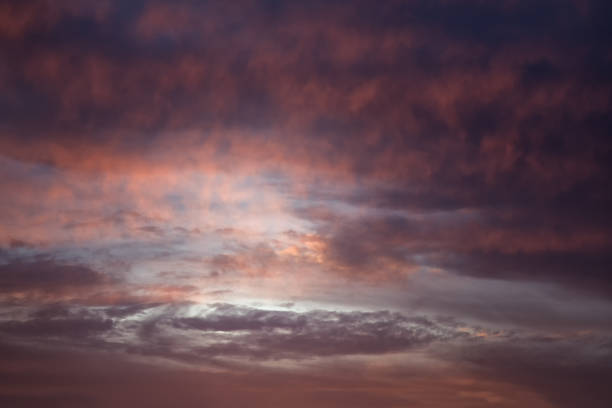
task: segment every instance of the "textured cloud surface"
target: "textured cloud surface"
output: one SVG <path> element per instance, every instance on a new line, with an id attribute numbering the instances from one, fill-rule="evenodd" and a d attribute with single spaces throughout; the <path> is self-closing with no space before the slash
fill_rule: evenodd
<path id="1" fill-rule="evenodd" d="M 249 406 L 282 407 L 608 407 L 612 402 L 608 385 L 612 380 L 612 184 L 612 5 L 604 0 L 523 0 L 309 1 L 240 0 L 236 1 L 6 1 L 0 5 L 0 361 L 0 403 L 13 407 Z"/>

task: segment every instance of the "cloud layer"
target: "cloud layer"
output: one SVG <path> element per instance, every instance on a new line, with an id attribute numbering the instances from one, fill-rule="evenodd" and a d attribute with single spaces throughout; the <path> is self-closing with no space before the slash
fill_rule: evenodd
<path id="1" fill-rule="evenodd" d="M 0 372 L 6 387 L 0 387 L 0 401 L 12 406 L 164 406 L 178 398 L 183 406 L 284 406 L 544 407 L 608 406 L 611 398 L 606 386 L 612 377 L 609 319 L 612 314 L 612 194 L 612 108 L 612 6 L 606 0 L 479 0 L 347 1 L 83 1 L 7 1 L 0 5 L 0 237 L 0 352 L 9 362 Z M 55 380 L 45 366 L 60 366 L 61 376 Z M 89 375 L 79 376 L 80 363 L 90 364 Z M 116 399 L 105 390 L 118 389 Z"/>

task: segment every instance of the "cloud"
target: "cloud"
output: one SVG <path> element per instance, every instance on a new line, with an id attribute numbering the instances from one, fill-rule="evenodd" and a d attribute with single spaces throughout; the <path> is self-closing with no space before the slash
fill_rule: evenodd
<path id="1" fill-rule="evenodd" d="M 28 346 L 2 346 L 13 365 L 0 373 L 17 385 L 0 390 L 0 401 L 19 405 L 95 406 L 174 405 L 241 406 L 467 406 L 597 406 L 610 399 L 603 384 L 609 377 L 609 350 L 588 335 L 567 340 L 581 329 L 601 335 L 610 306 L 612 254 L 612 152 L 610 148 L 612 76 L 612 8 L 607 0 L 400 1 L 334 0 L 144 1 L 7 1 L 0 5 L 0 211 L 0 330 L 4 340 Z M 142 366 L 125 360 L 123 354 L 152 361 L 229 370 L 222 377 L 157 367 L 150 376 Z M 396 378 L 381 368 L 389 359 L 410 354 L 403 366 L 426 360 L 415 376 Z M 278 378 L 263 367 L 303 366 L 310 375 Z M 364 379 L 336 371 L 341 363 L 351 364 Z M 54 380 L 46 366 L 61 366 L 66 376 Z M 291 310 L 268 310 L 260 306 L 293 302 Z M 92 361 L 92 376 L 81 379 L 82 361 Z M 108 363 L 91 350 L 97 347 L 110 353 Z M 243 385 L 262 378 L 254 390 Z M 119 388 L 117 400 L 106 390 Z M 36 392 L 22 391 L 34 383 Z"/>
<path id="2" fill-rule="evenodd" d="M 233 347 L 219 347 L 215 344 L 201 348 L 201 352 L 250 355 L 260 358 L 308 358 L 316 356 L 354 354 L 374 354 L 391 352 L 426 346 L 434 341 L 447 341 L 462 335 L 450 329 L 423 318 L 407 318 L 401 315 L 388 312 L 356 312 L 348 313 L 321 311 L 302 313 L 283 311 L 267 311 L 221 304 L 214 306 L 206 317 L 178 318 L 172 320 L 172 327 L 184 330 L 190 329 L 206 333 L 224 332 Z M 225 343 L 221 340 L 219 346 Z"/>
<path id="3" fill-rule="evenodd" d="M 408 177 L 414 181 L 434 179 L 451 185 L 459 177 L 483 182 L 524 175 L 540 187 L 559 188 L 546 182 L 551 170 L 563 171 L 563 165 L 588 167 L 589 162 L 606 171 L 605 158 L 589 161 L 593 146 L 603 143 L 605 132 L 592 121 L 606 125 L 605 91 L 584 87 L 594 65 L 607 63 L 574 58 L 589 52 L 596 54 L 610 39 L 596 17 L 610 11 L 600 2 L 593 2 L 588 17 L 576 12 L 575 3 L 553 4 L 545 0 L 526 8 L 521 2 L 483 3 L 446 1 L 435 4 L 393 2 L 381 9 L 361 1 L 350 11 L 339 3 L 312 6 L 296 3 L 272 9 L 260 2 L 243 2 L 239 8 L 213 3 L 199 6 L 189 2 L 122 5 L 111 1 L 103 18 L 95 18 L 92 7 L 58 8 L 46 25 L 34 19 L 24 27 L 24 40 L 32 52 L 24 54 L 15 46 L 4 50 L 15 62 L 5 75 L 15 84 L 8 93 L 34 109 L 37 121 L 11 114 L 13 131 L 27 134 L 39 144 L 26 150 L 7 132 L 6 154 L 72 168 L 135 168 L 155 156 L 158 166 L 167 160 L 177 164 L 192 150 L 198 163 L 222 161 L 237 154 L 247 162 L 273 157 L 287 167 L 297 166 L 398 180 Z M 518 89 L 531 67 L 547 65 L 550 69 L 538 72 L 551 80 Z M 583 129 L 592 143 L 576 146 L 572 130 Z M 36 138 L 31 126 L 52 129 L 54 139 Z M 37 15 L 32 6 L 13 4 L 10 8 Z M 583 41 L 566 37 L 567 30 L 583 33 Z M 572 184 L 579 175 L 567 170 L 563 175 Z M 580 104 L 581 99 L 592 99 L 588 106 Z M 84 133 L 93 135 L 84 140 L 77 137 Z M 556 143 L 556 152 L 546 148 Z"/>
<path id="4" fill-rule="evenodd" d="M 62 338 L 72 338 L 78 340 L 84 339 L 90 336 L 103 333 L 111 330 L 113 326 L 113 322 L 108 319 L 104 320 L 100 319 L 80 319 L 74 318 L 51 319 L 42 318 L 38 319 L 32 319 L 25 321 L 12 321 L 0 323 L 0 331 L 5 335 L 39 339 L 44 338 L 46 339 L 59 337 Z"/>
<path id="5" fill-rule="evenodd" d="M 70 408 L 85 405 L 95 407 L 116 406 L 123 407 L 142 404 L 152 407 L 163 407 L 174 403 L 186 408 L 206 406 L 238 407 L 247 405 L 257 407 L 281 406 L 308 407 L 317 406 L 327 408 L 350 405 L 356 407 L 389 406 L 407 403 L 419 408 L 450 406 L 461 408 L 483 408 L 491 405 L 487 399 L 494 399 L 501 408 L 523 405 L 538 408 L 551 408 L 552 406 L 530 391 L 511 385 L 489 381 L 478 382 L 465 374 L 446 371 L 418 375 L 413 371 L 392 371 L 361 364 L 320 367 L 296 372 L 262 368 L 239 372 L 195 370 L 179 366 L 167 367 L 129 359 L 124 356 L 98 352 L 84 353 L 72 350 L 36 350 L 13 345 L 0 344 L 0 352 L 4 363 L 0 368 L 0 377 L 7 386 L 0 389 L 0 401 L 18 407 L 37 407 L 41 404 Z M 88 375 L 82 375 L 85 367 Z"/>
<path id="6" fill-rule="evenodd" d="M 540 213 L 544 208 L 523 211 L 471 208 L 447 210 L 415 209 L 395 210 L 390 213 L 385 209 L 368 204 L 357 206 L 357 216 L 348 216 L 329 209 L 323 215 L 315 209 L 296 208 L 296 214 L 314 224 L 317 232 L 311 240 L 317 240 L 319 255 L 322 259 L 321 267 L 355 279 L 386 281 L 402 280 L 416 272 L 426 270 L 441 270 L 480 278 L 554 283 L 604 296 L 610 295 L 607 272 L 612 264 L 608 254 L 612 241 L 606 227 L 590 221 L 562 218 L 560 214 Z"/>
<path id="7" fill-rule="evenodd" d="M 49 398 L 58 397 L 66 404 L 75 397 L 101 404 L 106 399 L 96 391 L 116 383 L 97 379 L 98 371 L 109 365 L 115 374 L 130 384 L 120 398 L 127 398 L 140 382 L 151 383 L 145 372 L 158 373 L 166 378 L 182 371 L 190 372 L 184 378 L 196 378 L 189 367 L 198 367 L 201 375 L 208 377 L 206 367 L 229 382 L 236 375 L 243 379 L 251 376 L 275 378 L 275 384 L 302 384 L 319 399 L 330 406 L 340 403 L 332 393 L 318 394 L 312 381 L 338 385 L 338 390 L 381 389 L 381 394 L 365 392 L 363 397 L 373 402 L 396 398 L 424 406 L 485 406 L 493 402 L 509 407 L 521 401 L 531 401 L 529 406 L 568 407 L 587 402 L 602 408 L 609 399 L 608 382 L 612 373 L 610 335 L 581 332 L 549 335 L 527 330 L 508 331 L 468 325 L 449 317 L 409 316 L 388 311 L 368 312 L 345 312 L 318 310 L 306 312 L 261 309 L 216 302 L 204 308 L 193 305 L 130 305 L 95 309 L 62 305 L 51 306 L 31 311 L 27 317 L 0 323 L 3 342 L 0 348 L 8 365 L 27 362 L 27 367 L 36 367 L 37 376 L 52 394 L 42 393 Z M 42 367 L 59 357 L 66 362 L 56 368 L 72 379 L 71 367 L 93 364 L 96 368 L 90 376 L 80 377 L 79 384 L 99 384 L 95 386 L 54 388 L 62 381 L 51 381 Z M 19 392 L 19 387 L 11 394 L 0 391 L 2 398 L 13 396 L 25 404 L 34 402 L 32 395 Z M 413 391 L 401 397 L 389 390 L 413 386 Z M 17 371 L 26 375 L 29 369 L 16 368 L 10 378 L 14 385 L 22 377 L 13 375 Z M 297 370 L 287 361 L 298 361 L 301 368 Z M 173 393 L 171 385 L 166 383 L 161 389 Z M 220 402 L 232 396 L 217 393 Z M 440 388 L 439 393 L 424 392 L 433 388 Z M 350 356 L 360 356 L 366 360 L 351 360 Z M 341 393 L 336 396 L 343 401 L 348 397 Z M 133 360 L 148 361 L 147 367 Z M 558 384 L 564 384 L 564 391 L 558 389 Z M 27 349 L 16 344 L 28 344 Z"/>
<path id="8" fill-rule="evenodd" d="M 97 287 L 109 282 L 108 277 L 83 265 L 65 264 L 50 258 L 26 261 L 22 260 L 10 261 L 0 265 L 0 291 L 6 293 L 16 292 L 39 291 L 49 293 L 68 290 Z"/>
<path id="9" fill-rule="evenodd" d="M 473 347 L 466 347 L 459 352 L 457 357 L 470 365 L 471 369 L 483 376 L 526 386 L 544 395 L 555 406 L 566 408 L 585 405 L 602 408 L 608 405 L 612 395 L 607 385 L 612 378 L 612 351 L 609 337 L 599 338 L 595 336 L 584 335 L 573 338 L 545 338 L 522 339 L 518 341 L 484 344 Z"/>
<path id="10" fill-rule="evenodd" d="M 455 326 L 421 317 L 409 317 L 387 311 L 373 312 L 348 312 L 318 311 L 302 312 L 266 310 L 228 304 L 213 304 L 206 307 L 199 316 L 189 316 L 189 307 L 180 305 L 140 304 L 91 308 L 65 304 L 34 309 L 24 317 L 0 321 L 0 331 L 6 336 L 44 345 L 49 339 L 62 339 L 69 346 L 83 345 L 90 341 L 110 349 L 129 349 L 136 353 L 180 360 L 193 358 L 211 361 L 217 359 L 224 360 L 232 357 L 253 359 L 261 361 L 287 359 L 309 359 L 317 357 L 362 354 L 381 354 L 423 348 L 435 342 L 445 342 L 466 336 L 465 332 L 458 331 Z"/>
<path id="11" fill-rule="evenodd" d="M 41 228 L 28 234 L 11 234 L 10 239 L 25 242 L 32 236 L 71 236 L 73 240 L 113 236 L 160 238 L 168 233 L 161 225 L 141 221 L 119 222 L 113 214 L 130 211 L 170 218 L 190 210 L 188 202 L 215 209 L 216 202 L 191 197 L 198 184 L 186 182 L 185 171 L 208 174 L 276 171 L 287 178 L 290 196 L 306 191 L 305 202 L 327 196 L 335 205 L 352 204 L 392 211 L 456 211 L 456 218 L 471 216 L 462 210 L 471 210 L 489 218 L 462 235 L 453 222 L 424 226 L 389 215 L 363 223 L 381 229 L 373 240 L 357 225 L 322 227 L 330 269 L 404 274 L 421 266 L 399 239 L 456 240 L 447 244 L 452 259 L 489 258 L 512 249 L 532 253 L 528 245 L 542 245 L 542 254 L 561 245 L 587 259 L 594 244 L 598 255 L 609 250 L 610 163 L 607 136 L 610 130 L 608 60 L 604 55 L 611 38 L 601 18 L 611 12 L 604 2 L 539 1 L 528 7 L 521 2 L 486 3 L 463 1 L 392 3 L 380 8 L 361 1 L 349 10 L 341 2 L 275 5 L 254 1 L 232 7 L 214 3 L 149 3 L 57 6 L 10 2 L 2 14 L 21 23 L 5 33 L 3 55 L 12 62 L 2 72 L 7 107 L 29 106 L 7 115 L 1 141 L 4 154 L 17 162 L 37 163 L 25 175 L 6 182 L 2 189 L 21 191 L 6 213 L 25 225 L 32 215 L 41 215 L 40 201 L 67 208 L 76 203 L 92 210 L 82 223 L 61 212 L 67 229 L 60 234 Z M 379 236 L 387 223 L 396 222 L 394 244 Z M 478 237 L 470 256 L 454 247 L 466 244 L 465 235 Z M 319 179 L 328 179 L 334 193 L 319 188 Z M 104 183 L 91 182 L 101 175 L 105 175 Z M 609 267 L 604 258 L 598 269 Z"/>

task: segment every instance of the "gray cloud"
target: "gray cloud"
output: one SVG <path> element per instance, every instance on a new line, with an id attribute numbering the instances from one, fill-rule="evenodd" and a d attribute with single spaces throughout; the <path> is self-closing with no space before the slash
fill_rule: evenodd
<path id="1" fill-rule="evenodd" d="M 606 408 L 612 400 L 612 392 L 609 385 L 612 380 L 612 338 L 605 336 L 584 335 L 575 337 L 563 338 L 544 336 L 529 338 L 517 338 L 512 341 L 490 342 L 456 349 L 452 359 L 457 359 L 459 364 L 466 364 L 469 369 L 484 377 L 493 378 L 515 384 L 520 384 L 546 396 L 555 407 L 570 408 L 585 406 Z"/>
<path id="2" fill-rule="evenodd" d="M 110 280 L 104 275 L 84 265 L 66 264 L 48 257 L 42 257 L 42 259 L 24 260 L 10 260 L 6 263 L 0 265 L 0 292 L 8 293 L 15 292 L 33 290 L 38 290 L 50 293 L 61 290 L 74 289 L 102 285 Z"/>
<path id="3" fill-rule="evenodd" d="M 267 358 L 306 358 L 316 356 L 354 354 L 375 354 L 406 350 L 427 345 L 435 341 L 448 341 L 463 335 L 459 332 L 425 318 L 409 318 L 398 314 L 385 311 L 377 312 L 344 312 L 314 311 L 302 313 L 287 311 L 270 311 L 226 305 L 216 305 L 205 317 L 177 318 L 171 320 L 172 327 L 184 330 L 188 329 L 200 332 L 205 340 L 208 333 L 215 333 L 220 344 L 234 343 L 227 349 L 214 344 L 208 348 L 200 348 L 201 352 L 234 354 Z"/>

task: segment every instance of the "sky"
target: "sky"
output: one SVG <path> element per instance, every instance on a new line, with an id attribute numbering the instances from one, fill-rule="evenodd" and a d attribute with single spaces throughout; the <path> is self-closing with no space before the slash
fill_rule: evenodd
<path id="1" fill-rule="evenodd" d="M 607 0 L 310 0 L 162 1 L 129 0 L 3 0 L 0 7 L 0 406 L 21 407 L 194 407 L 571 408 L 612 407 L 612 3 Z"/>

